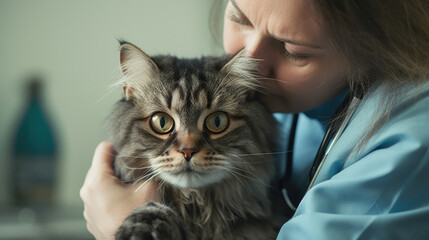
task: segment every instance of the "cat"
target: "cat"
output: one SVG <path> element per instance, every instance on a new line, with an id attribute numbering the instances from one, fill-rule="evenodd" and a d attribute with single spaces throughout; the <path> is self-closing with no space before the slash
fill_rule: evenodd
<path id="1" fill-rule="evenodd" d="M 134 211 L 123 223 L 116 234 L 116 239 L 246 239 L 250 240 L 275 239 L 278 228 L 274 222 L 270 204 L 269 183 L 273 170 L 272 146 L 276 136 L 276 123 L 268 109 L 257 98 L 256 92 L 261 89 L 255 76 L 257 61 L 240 52 L 234 56 L 212 57 L 205 57 L 197 59 L 181 59 L 171 56 L 160 56 L 150 57 L 132 43 L 120 42 L 120 62 L 124 97 L 117 103 L 109 120 L 109 138 L 117 152 L 114 164 L 115 173 L 123 182 L 142 184 L 150 180 L 158 181 L 163 203 L 150 202 Z"/>

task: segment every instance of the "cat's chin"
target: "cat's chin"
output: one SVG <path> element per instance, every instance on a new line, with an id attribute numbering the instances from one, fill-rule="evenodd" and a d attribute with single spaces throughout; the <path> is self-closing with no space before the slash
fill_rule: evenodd
<path id="1" fill-rule="evenodd" d="M 174 186 L 180 188 L 199 188 L 218 182 L 224 178 L 225 177 L 219 174 L 202 174 L 195 172 L 184 172 L 182 173 L 174 174 L 168 173 L 164 173 L 160 174 L 160 178 Z"/>

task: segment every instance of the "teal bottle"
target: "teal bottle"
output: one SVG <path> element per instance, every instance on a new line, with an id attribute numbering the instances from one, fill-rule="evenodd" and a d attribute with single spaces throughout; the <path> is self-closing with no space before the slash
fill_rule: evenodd
<path id="1" fill-rule="evenodd" d="M 56 167 L 58 154 L 56 138 L 51 124 L 49 120 L 43 104 L 42 94 L 43 88 L 42 81 L 35 76 L 29 82 L 27 88 L 27 97 L 28 95 L 27 105 L 18 124 L 14 137 L 12 151 L 13 169 L 12 174 L 13 203 L 17 205 L 39 205 L 50 204 L 53 202 L 56 178 Z"/>

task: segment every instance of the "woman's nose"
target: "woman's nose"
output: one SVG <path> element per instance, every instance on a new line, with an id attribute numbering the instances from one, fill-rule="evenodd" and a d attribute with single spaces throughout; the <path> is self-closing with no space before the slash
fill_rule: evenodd
<path id="1" fill-rule="evenodd" d="M 269 40 L 257 35 L 256 35 L 246 41 L 245 51 L 246 49 L 247 54 L 253 58 L 263 60 L 258 64 L 258 69 L 260 73 L 263 77 L 268 77 L 271 71 L 271 66 L 274 56 L 269 56 L 272 55 L 272 49 L 271 49 L 269 44 Z"/>

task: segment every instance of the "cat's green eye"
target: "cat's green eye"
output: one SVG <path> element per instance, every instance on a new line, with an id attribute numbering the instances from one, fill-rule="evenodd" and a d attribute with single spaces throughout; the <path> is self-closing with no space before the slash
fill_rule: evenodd
<path id="1" fill-rule="evenodd" d="M 216 134 L 216 133 L 220 133 L 226 130 L 229 124 L 229 119 L 227 114 L 223 112 L 216 112 L 211 114 L 206 118 L 205 123 L 206 126 L 209 131 Z"/>
<path id="2" fill-rule="evenodd" d="M 150 124 L 153 130 L 158 133 L 160 134 L 164 134 L 168 133 L 173 129 L 174 125 L 174 120 L 167 114 L 162 112 L 158 112 L 158 113 L 153 114 L 150 120 Z"/>

